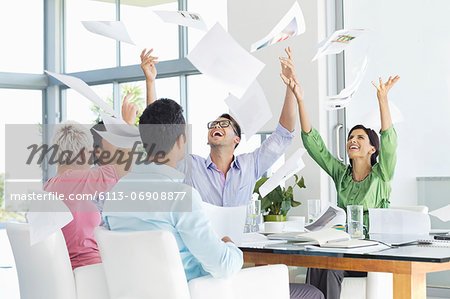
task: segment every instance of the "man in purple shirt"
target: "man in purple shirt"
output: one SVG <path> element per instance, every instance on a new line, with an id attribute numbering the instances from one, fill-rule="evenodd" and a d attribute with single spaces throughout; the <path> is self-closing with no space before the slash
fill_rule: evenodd
<path id="1" fill-rule="evenodd" d="M 211 148 L 210 154 L 206 159 L 194 154 L 189 155 L 177 164 L 177 169 L 186 174 L 185 182 L 191 185 L 200 192 L 203 201 L 216 205 L 229 207 L 234 206 L 246 205 L 251 198 L 256 181 L 261 177 L 286 150 L 291 143 L 294 137 L 297 104 L 293 92 L 287 88 L 283 107 L 277 128 L 262 144 L 259 148 L 250 153 L 235 156 L 234 151 L 240 142 L 241 134 L 240 128 L 236 121 L 228 114 L 223 114 L 218 118 L 208 124 L 208 143 Z M 141 66 L 146 77 L 147 99 L 147 106 L 156 100 L 155 80 L 156 76 L 156 57 L 151 56 L 152 49 L 146 53 L 144 49 L 141 55 Z M 285 76 L 291 75 L 285 73 L 291 71 L 287 68 L 281 68 Z"/>

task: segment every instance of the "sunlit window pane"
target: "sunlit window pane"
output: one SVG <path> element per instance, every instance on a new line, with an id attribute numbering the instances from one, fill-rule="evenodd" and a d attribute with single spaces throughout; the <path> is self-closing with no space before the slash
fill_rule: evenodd
<path id="1" fill-rule="evenodd" d="M 2 42 L 0 49 L 0 71 L 7 72 L 42 73 L 43 69 L 43 1 L 29 0 L 23 0 L 19 1 L 2 1 L 0 12 L 0 38 Z"/>
<path id="2" fill-rule="evenodd" d="M 0 98 L 2 102 L 0 112 L 0 140 L 2 140 L 0 147 L 0 173 L 4 173 L 5 169 L 5 124 L 37 124 L 42 123 L 42 91 L 33 90 L 0 89 Z"/>
<path id="3" fill-rule="evenodd" d="M 120 84 L 121 94 L 121 98 L 130 93 L 134 93 L 130 101 L 136 103 L 139 109 L 139 116 L 146 107 L 146 90 L 145 81 L 136 81 L 134 82 L 129 82 Z M 168 78 L 157 79 L 156 82 L 157 98 L 169 98 L 179 103 L 180 103 L 179 96 L 180 98 L 179 83 L 179 77 L 172 77 Z"/>
<path id="4" fill-rule="evenodd" d="M 213 1 L 203 0 L 188 0 L 188 11 L 192 12 L 199 13 L 209 29 L 218 22 L 227 30 L 227 0 L 217 0 Z M 188 28 L 188 44 L 189 50 L 192 50 L 195 46 L 205 34 L 205 32 L 192 28 Z"/>
<path id="5" fill-rule="evenodd" d="M 174 11 L 178 10 L 178 5 L 177 1 L 158 1 L 158 3 L 164 2 L 163 4 L 142 6 L 126 5 L 121 4 L 121 20 L 126 24 L 128 31 L 136 46 L 124 43 L 121 44 L 121 65 L 127 65 L 140 64 L 140 54 L 143 48 L 154 48 L 154 55 L 158 57 L 160 61 L 165 60 L 178 59 L 178 26 L 174 24 L 164 23 L 152 10 L 167 10 Z"/>
<path id="6" fill-rule="evenodd" d="M 66 72 L 73 72 L 97 69 L 100 68 L 116 67 L 116 44 L 115 40 L 89 32 L 82 25 L 81 21 L 115 21 L 115 3 L 107 3 L 89 0 L 66 0 Z"/>
<path id="7" fill-rule="evenodd" d="M 91 124 L 96 123 L 98 119 L 100 119 L 99 111 L 100 111 L 99 107 L 95 105 L 90 101 L 72 89 L 65 90 L 66 96 L 66 110 L 67 120 L 73 120 L 83 124 Z M 113 84 L 105 84 L 103 85 L 96 85 L 91 87 L 95 93 L 109 105 L 113 107 Z"/>

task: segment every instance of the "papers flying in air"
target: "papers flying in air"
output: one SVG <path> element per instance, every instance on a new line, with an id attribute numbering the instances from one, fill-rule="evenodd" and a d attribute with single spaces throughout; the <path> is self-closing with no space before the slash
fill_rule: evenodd
<path id="1" fill-rule="evenodd" d="M 225 102 L 230 109 L 245 134 L 246 140 L 248 140 L 268 121 L 272 118 L 272 113 L 263 90 L 256 80 L 250 86 L 241 99 L 239 99 L 230 94 L 225 100 Z"/>
<path id="2" fill-rule="evenodd" d="M 198 13 L 189 12 L 185 11 L 153 11 L 165 22 L 185 26 L 198 29 L 203 31 L 207 31 L 208 29 L 206 25 L 201 17 Z"/>
<path id="3" fill-rule="evenodd" d="M 265 65 L 246 51 L 227 33 L 219 23 L 216 23 L 205 35 L 187 57 L 192 64 L 202 73 L 218 81 L 226 87 L 228 91 L 238 98 L 242 97 L 251 84 L 252 84 Z"/>
<path id="4" fill-rule="evenodd" d="M 117 116 L 112 107 L 109 105 L 98 96 L 85 82 L 78 78 L 72 76 L 64 75 L 47 71 L 44 72 L 76 91 L 83 96 L 98 106 L 106 112 L 112 115 Z"/>
<path id="5" fill-rule="evenodd" d="M 333 54 L 337 54 L 341 52 L 351 45 L 357 38 L 367 31 L 363 29 L 343 29 L 335 32 L 328 38 L 320 43 L 319 44 L 319 48 L 316 54 L 312 60 L 313 61 L 322 56 L 327 55 Z"/>
<path id="6" fill-rule="evenodd" d="M 112 117 L 107 115 L 103 113 L 100 113 L 106 128 L 106 131 L 102 131 L 96 130 L 99 135 L 113 145 L 119 148 L 133 148 L 133 145 L 137 142 L 141 142 L 140 135 L 138 129 L 134 126 L 127 124 L 124 120 L 117 118 Z"/>
<path id="7" fill-rule="evenodd" d="M 278 169 L 259 189 L 262 198 L 264 197 L 277 187 L 279 185 L 283 183 L 292 176 L 303 168 L 305 165 L 302 159 L 302 155 L 307 151 L 303 148 L 300 148 L 287 160 L 285 164 Z"/>
<path id="8" fill-rule="evenodd" d="M 344 108 L 349 104 L 353 96 L 358 89 L 361 83 L 367 69 L 368 60 L 366 56 L 357 74 L 355 79 L 349 86 L 344 89 L 337 95 L 329 96 L 325 102 L 326 108 L 328 110 L 336 110 Z"/>
<path id="9" fill-rule="evenodd" d="M 127 30 L 123 22 L 119 21 L 82 21 L 83 26 L 89 31 L 95 34 L 101 35 L 118 41 L 125 42 L 130 44 L 135 45 L 135 44 L 129 35 Z"/>
<path id="10" fill-rule="evenodd" d="M 305 21 L 303 16 L 302 11 L 297 1 L 296 0 L 294 4 L 291 8 L 287 13 L 280 21 L 272 30 L 269 34 L 262 39 L 256 42 L 251 45 L 251 52 L 255 51 L 274 44 L 283 41 L 292 37 L 300 35 L 305 32 Z"/>

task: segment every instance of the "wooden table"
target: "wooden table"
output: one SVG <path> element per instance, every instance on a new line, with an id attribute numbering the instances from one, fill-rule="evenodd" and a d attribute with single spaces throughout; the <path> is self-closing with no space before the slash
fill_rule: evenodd
<path id="1" fill-rule="evenodd" d="M 415 245 L 390 249 L 376 253 L 361 254 L 345 253 L 324 252 L 300 249 L 293 250 L 288 248 L 280 249 L 241 248 L 244 254 L 244 262 L 258 265 L 275 264 L 284 264 L 292 266 L 344 270 L 375 272 L 384 272 L 393 273 L 393 298 L 398 299 L 405 298 L 426 299 L 426 273 L 441 271 L 450 270 L 450 247 L 446 248 L 440 247 L 427 247 Z"/>

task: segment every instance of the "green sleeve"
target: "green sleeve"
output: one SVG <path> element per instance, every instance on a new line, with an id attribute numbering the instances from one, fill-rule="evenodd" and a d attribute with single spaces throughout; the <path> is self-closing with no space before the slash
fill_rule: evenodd
<path id="1" fill-rule="evenodd" d="M 381 135 L 380 140 L 380 146 L 378 162 L 378 170 L 381 176 L 384 181 L 388 182 L 392 180 L 396 163 L 397 158 L 396 154 L 397 144 L 398 146 L 397 139 L 397 135 L 395 130 L 393 126 L 392 126 L 384 131 L 380 132 Z"/>
<path id="2" fill-rule="evenodd" d="M 320 135 L 316 129 L 312 128 L 311 132 L 307 133 L 303 131 L 301 133 L 302 140 L 305 148 L 314 161 L 326 172 L 332 177 L 335 182 L 342 172 L 345 171 L 346 167 L 343 163 L 339 162 L 327 149 Z"/>

